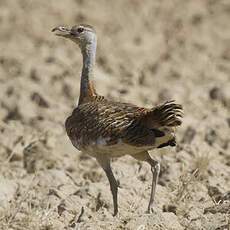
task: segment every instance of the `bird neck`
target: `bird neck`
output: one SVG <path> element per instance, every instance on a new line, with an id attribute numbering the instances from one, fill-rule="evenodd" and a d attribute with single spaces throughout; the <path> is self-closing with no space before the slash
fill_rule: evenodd
<path id="1" fill-rule="evenodd" d="M 81 77 L 81 82 L 80 93 L 79 104 L 84 103 L 82 102 L 89 101 L 95 94 L 96 96 L 96 92 L 94 88 L 93 77 L 93 70 L 95 62 L 96 50 L 96 41 L 94 41 L 94 42 L 87 45 L 83 48 L 81 49 L 83 58 L 83 65 Z"/>

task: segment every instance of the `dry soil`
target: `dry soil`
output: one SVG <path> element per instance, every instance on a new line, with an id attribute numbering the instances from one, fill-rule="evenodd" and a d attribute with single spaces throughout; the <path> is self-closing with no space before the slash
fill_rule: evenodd
<path id="1" fill-rule="evenodd" d="M 109 0 L 88 1 L 80 0 L 0 0 L 0 229 L 34 230 L 69 229 L 128 229 L 133 230 L 162 229 L 225 230 L 230 229 L 230 62 L 230 0 Z M 183 125 L 177 131 L 177 147 L 151 151 L 151 155 L 161 162 L 161 173 L 156 195 L 156 208 L 153 214 L 145 214 L 150 193 L 151 173 L 149 166 L 126 156 L 113 161 L 113 170 L 120 183 L 119 196 L 119 216 L 112 217 L 112 200 L 107 179 L 95 160 L 82 154 L 73 148 L 65 133 L 64 124 L 65 119 L 76 105 L 79 94 L 79 77 L 81 69 L 81 54 L 75 44 L 55 36 L 50 32 L 53 27 L 61 24 L 72 25 L 83 22 L 93 25 L 98 35 L 97 65 L 95 71 L 95 81 L 98 92 L 113 100 L 120 100 L 148 107 L 169 99 L 174 99 L 184 106 L 185 114 Z"/>

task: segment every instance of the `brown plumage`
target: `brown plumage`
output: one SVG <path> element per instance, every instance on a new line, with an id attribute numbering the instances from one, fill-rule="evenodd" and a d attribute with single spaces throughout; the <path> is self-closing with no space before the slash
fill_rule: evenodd
<path id="1" fill-rule="evenodd" d="M 74 26 L 70 29 L 60 26 L 53 29 L 60 36 L 68 38 L 78 44 L 81 50 L 83 57 L 83 65 L 81 79 L 81 89 L 78 107 L 73 111 L 71 116 L 67 118 L 65 125 L 67 133 L 73 145 L 79 150 L 96 158 L 104 170 L 109 180 L 111 191 L 113 196 L 114 210 L 114 215 L 118 213 L 117 196 L 118 186 L 111 169 L 109 160 L 113 157 L 119 157 L 128 154 L 139 160 L 148 162 L 151 166 L 153 176 L 151 194 L 147 212 L 151 212 L 154 200 L 156 186 L 160 169 L 160 164 L 151 158 L 147 151 L 156 148 L 160 148 L 168 146 L 175 146 L 175 127 L 181 125 L 182 111 L 182 106 L 173 101 L 169 101 L 150 109 L 140 107 L 127 103 L 116 102 L 110 101 L 97 94 L 92 81 L 93 69 L 95 60 L 96 46 L 96 35 L 95 31 L 91 26 L 85 25 Z"/>
<path id="2" fill-rule="evenodd" d="M 172 127 L 177 126 L 181 124 L 181 106 L 174 103 L 173 101 L 167 102 L 153 109 L 149 109 L 141 108 L 131 104 L 125 103 L 108 101 L 104 98 L 93 97 L 91 101 L 81 104 L 75 109 L 70 117 L 66 121 L 66 127 L 67 133 L 74 146 L 79 149 L 84 151 L 89 147 L 99 147 L 100 143 L 104 141 L 103 149 L 107 151 L 106 146 L 126 144 L 136 149 L 132 152 L 126 154 L 134 154 L 140 149 L 147 150 L 156 148 L 166 141 L 174 139 Z M 113 152 L 112 156 L 120 155 L 120 153 Z"/>

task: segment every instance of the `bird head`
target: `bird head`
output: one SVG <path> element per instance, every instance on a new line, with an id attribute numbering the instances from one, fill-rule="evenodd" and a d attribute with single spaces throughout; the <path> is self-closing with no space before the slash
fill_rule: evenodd
<path id="1" fill-rule="evenodd" d="M 52 28 L 52 32 L 55 32 L 56 35 L 59 36 L 69 39 L 78 44 L 81 49 L 84 48 L 88 47 L 87 46 L 92 44 L 96 42 L 96 33 L 92 26 L 84 24 L 79 24 L 81 25 L 76 25 L 71 28 L 71 29 L 67 27 L 63 26 L 58 26 L 53 29 Z"/>

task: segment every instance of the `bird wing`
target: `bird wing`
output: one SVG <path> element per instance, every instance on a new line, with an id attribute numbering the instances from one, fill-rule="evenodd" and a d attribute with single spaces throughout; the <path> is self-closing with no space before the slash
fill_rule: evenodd
<path id="1" fill-rule="evenodd" d="M 81 105 L 75 109 L 70 117 L 66 121 L 66 127 L 67 133 L 72 142 L 80 146 L 85 146 L 93 144 L 116 145 L 119 141 L 130 145 L 137 146 L 152 145 L 157 137 L 162 137 L 166 134 L 157 128 L 166 121 L 171 124 L 169 108 L 172 108 L 166 103 L 163 105 L 164 109 L 160 106 L 155 108 L 155 111 L 139 107 L 128 103 L 110 102 L 103 98 L 100 98 L 92 102 L 86 103 Z M 160 116 L 165 114 L 161 111 L 166 111 L 164 113 L 169 115 L 164 119 Z M 172 106 L 175 111 L 178 107 Z"/>

